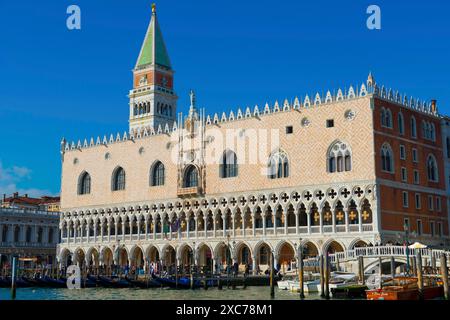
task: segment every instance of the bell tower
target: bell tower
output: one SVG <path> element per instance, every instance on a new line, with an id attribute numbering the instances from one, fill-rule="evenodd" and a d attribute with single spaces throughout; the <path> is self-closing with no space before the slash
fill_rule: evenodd
<path id="1" fill-rule="evenodd" d="M 156 5 L 152 3 L 152 16 L 133 72 L 133 88 L 129 93 L 129 108 L 130 112 L 129 121 L 129 125 L 130 131 L 146 127 L 153 127 L 156 131 L 160 124 L 163 129 L 166 124 L 172 126 L 176 118 L 176 109 L 177 97 L 174 91 L 173 84 L 174 71 L 172 69 L 169 57 L 158 22 L 156 14 Z"/>

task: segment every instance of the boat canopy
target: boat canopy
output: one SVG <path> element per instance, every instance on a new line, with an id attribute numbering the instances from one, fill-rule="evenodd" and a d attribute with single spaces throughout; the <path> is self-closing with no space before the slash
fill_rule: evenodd
<path id="1" fill-rule="evenodd" d="M 422 249 L 427 248 L 427 246 L 421 243 L 417 242 L 416 242 L 413 244 L 408 246 L 408 248 L 413 249 Z"/>

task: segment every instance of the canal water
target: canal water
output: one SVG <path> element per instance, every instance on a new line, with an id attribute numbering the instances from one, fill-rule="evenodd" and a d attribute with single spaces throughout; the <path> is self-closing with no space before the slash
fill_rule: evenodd
<path id="1" fill-rule="evenodd" d="M 16 294 L 16 300 L 270 300 L 270 291 L 269 287 L 248 287 L 245 289 L 239 288 L 235 290 L 224 288 L 221 291 L 216 288 L 189 290 L 179 290 L 154 288 L 150 289 L 128 288 L 123 289 L 95 288 L 75 289 L 71 290 L 67 289 L 39 288 L 18 288 Z M 293 293 L 287 290 L 282 291 L 275 288 L 275 300 L 299 300 L 299 294 Z M 4 288 L 0 288 L 0 300 L 10 300 L 11 296 L 10 289 Z M 305 299 L 312 300 L 320 299 L 320 295 L 307 295 Z"/>

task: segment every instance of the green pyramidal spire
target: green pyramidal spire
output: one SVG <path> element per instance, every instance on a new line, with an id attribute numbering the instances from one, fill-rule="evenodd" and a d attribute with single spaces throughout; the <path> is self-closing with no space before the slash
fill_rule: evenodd
<path id="1" fill-rule="evenodd" d="M 156 16 L 156 7 L 154 3 L 152 6 L 152 17 L 137 61 L 136 68 L 137 69 L 141 68 L 148 65 L 159 65 L 171 69 L 171 65 L 170 61 L 163 38 Z"/>

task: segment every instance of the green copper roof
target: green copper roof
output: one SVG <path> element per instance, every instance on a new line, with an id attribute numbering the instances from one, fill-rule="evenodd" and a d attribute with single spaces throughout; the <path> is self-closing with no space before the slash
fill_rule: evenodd
<path id="1" fill-rule="evenodd" d="M 170 61 L 159 25 L 156 18 L 156 13 L 153 13 L 152 18 L 143 43 L 136 66 L 138 68 L 150 64 L 157 64 L 171 69 L 171 65 Z"/>

